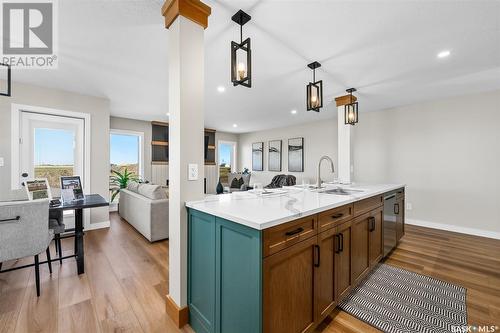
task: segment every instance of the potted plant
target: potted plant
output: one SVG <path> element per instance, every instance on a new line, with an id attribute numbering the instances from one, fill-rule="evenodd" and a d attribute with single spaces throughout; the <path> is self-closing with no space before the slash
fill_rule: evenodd
<path id="1" fill-rule="evenodd" d="M 113 174 L 110 178 L 110 185 L 114 187 L 110 188 L 112 194 L 111 199 L 112 203 L 116 197 L 121 190 L 127 187 L 130 181 L 134 181 L 139 182 L 139 177 L 135 173 L 129 172 L 126 167 L 123 172 L 120 172 L 115 170 L 111 170 L 112 174 Z"/>

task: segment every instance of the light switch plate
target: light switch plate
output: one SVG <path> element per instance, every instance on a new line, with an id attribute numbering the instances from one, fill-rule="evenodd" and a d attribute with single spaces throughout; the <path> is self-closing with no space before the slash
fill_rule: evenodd
<path id="1" fill-rule="evenodd" d="M 0 157 L 0 167 L 3 167 L 4 165 L 4 158 L 2 157 Z"/>
<path id="2" fill-rule="evenodd" d="M 188 181 L 193 181 L 198 180 L 198 164 L 188 164 Z"/>

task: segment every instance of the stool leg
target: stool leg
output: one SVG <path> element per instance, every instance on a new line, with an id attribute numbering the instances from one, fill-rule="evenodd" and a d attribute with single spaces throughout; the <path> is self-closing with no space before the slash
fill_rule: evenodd
<path id="1" fill-rule="evenodd" d="M 62 248 L 61 239 L 59 234 L 58 233 L 57 241 L 59 252 L 59 259 L 61 266 L 62 264 L 62 255 L 63 257 Z"/>
<path id="2" fill-rule="evenodd" d="M 46 254 L 47 260 L 48 265 L 50 274 L 52 274 L 51 256 L 50 252 L 50 250 L 49 246 L 46 250 Z"/>
<path id="3" fill-rule="evenodd" d="M 60 253 L 59 252 L 58 245 L 57 239 L 58 241 L 59 235 L 60 234 L 55 234 L 54 237 L 54 241 L 56 254 Z"/>
<path id="4" fill-rule="evenodd" d="M 40 282 L 39 265 L 39 259 L 38 255 L 35 255 L 34 259 L 35 261 L 35 277 L 36 287 L 37 297 L 41 296 L 40 295 Z"/>

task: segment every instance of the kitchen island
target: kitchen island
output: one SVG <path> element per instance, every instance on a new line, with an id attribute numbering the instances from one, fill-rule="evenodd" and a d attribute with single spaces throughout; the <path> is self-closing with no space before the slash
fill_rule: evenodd
<path id="1" fill-rule="evenodd" d="M 263 193 L 241 192 L 208 197 L 200 201 L 188 202 L 188 302 L 191 325 L 196 332 L 218 332 L 222 333 L 241 332 L 288 333 L 311 332 L 336 306 L 341 299 L 368 274 L 383 257 L 384 196 L 390 194 L 397 195 L 404 208 L 404 184 L 388 185 L 360 185 L 345 187 L 339 191 L 336 185 L 327 185 L 324 189 L 316 190 L 291 187 Z M 404 214 L 400 213 L 401 220 L 404 227 Z M 403 226 L 397 237 L 401 237 L 404 230 Z"/>

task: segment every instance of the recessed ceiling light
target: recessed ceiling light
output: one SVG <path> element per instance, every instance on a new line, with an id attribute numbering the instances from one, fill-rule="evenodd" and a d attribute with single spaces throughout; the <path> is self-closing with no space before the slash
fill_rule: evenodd
<path id="1" fill-rule="evenodd" d="M 234 127 L 232 128 L 237 128 L 239 126 L 236 124 L 231 125 Z"/>
<path id="2" fill-rule="evenodd" d="M 296 114 L 297 112 L 298 111 L 294 109 L 289 112 L 292 114 Z"/>
<path id="3" fill-rule="evenodd" d="M 225 87 L 223 86 L 218 86 L 217 89 L 217 91 L 221 93 L 224 92 L 225 92 Z"/>
<path id="4" fill-rule="evenodd" d="M 447 57 L 452 53 L 448 50 L 445 50 L 440 52 L 437 54 L 438 59 L 439 58 L 443 58 Z"/>

